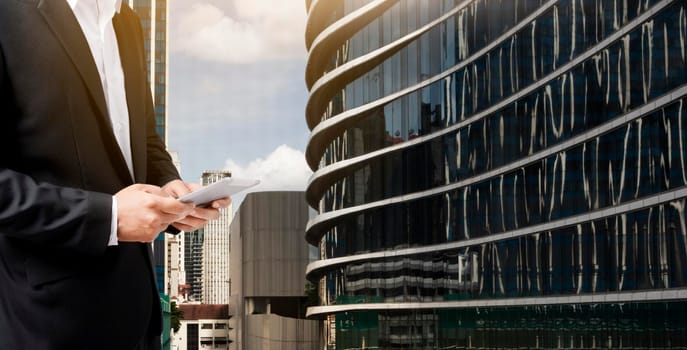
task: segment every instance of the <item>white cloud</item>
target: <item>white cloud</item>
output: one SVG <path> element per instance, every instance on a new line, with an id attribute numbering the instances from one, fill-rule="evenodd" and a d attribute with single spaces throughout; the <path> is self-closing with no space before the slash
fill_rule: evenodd
<path id="1" fill-rule="evenodd" d="M 182 11 L 172 25 L 172 35 L 170 39 L 170 46 L 175 51 L 184 53 L 199 59 L 227 63 L 247 63 L 259 61 L 301 58 L 305 57 L 304 33 L 306 14 L 302 1 L 234 0 L 235 11 L 231 14 L 212 4 L 197 2 Z"/>
<path id="2" fill-rule="evenodd" d="M 225 164 L 225 169 L 231 171 L 233 177 L 242 178 L 253 178 L 258 179 L 262 182 L 252 190 L 257 191 L 304 191 L 308 180 L 312 173 L 305 160 L 304 154 L 300 151 L 292 148 L 287 145 L 281 145 L 264 158 L 258 158 L 250 162 L 246 165 L 241 165 L 229 158 Z"/>

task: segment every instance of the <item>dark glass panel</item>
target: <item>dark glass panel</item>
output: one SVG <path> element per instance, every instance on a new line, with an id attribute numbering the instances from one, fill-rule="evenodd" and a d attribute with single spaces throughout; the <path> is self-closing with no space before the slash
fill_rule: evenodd
<path id="1" fill-rule="evenodd" d="M 560 296 L 607 292 L 658 290 L 669 288 L 682 288 L 687 286 L 687 252 L 684 198 L 653 207 L 552 230 L 533 233 L 519 237 L 438 252 L 351 263 L 331 271 L 326 276 L 325 305 L 336 303 L 339 297 L 374 299 L 378 302 L 418 302 L 441 301 L 447 298 L 468 299 L 489 299 L 509 297 Z M 343 251 L 348 254 L 369 252 L 359 247 L 369 248 L 371 240 L 381 238 L 361 235 L 351 237 L 338 233 L 337 237 L 325 237 L 325 245 L 339 249 L 328 249 L 325 253 L 330 258 L 333 251 Z M 386 247 L 396 249 L 432 241 L 444 242 L 446 237 L 426 235 L 406 239 L 393 235 L 382 238 Z M 445 225 L 432 207 L 410 206 L 408 210 L 415 210 L 412 220 L 428 220 L 427 225 Z M 396 230 L 406 225 L 407 212 L 387 208 L 389 229 Z"/>
<path id="2" fill-rule="evenodd" d="M 443 80 L 392 102 L 382 109 L 385 116 L 385 128 L 390 140 L 384 147 L 438 131 L 489 107 L 548 74 L 613 33 L 596 32 L 599 28 L 593 29 L 594 35 L 581 35 L 586 29 L 578 27 L 590 19 L 582 19 L 581 2 L 563 1 L 542 15 L 530 25 L 482 57 Z M 685 62 L 685 45 L 681 45 L 679 35 L 664 36 L 664 32 L 679 33 L 680 12 L 684 18 L 685 4 L 676 3 L 610 47 L 602 50 L 585 63 L 564 74 L 537 92 L 528 107 L 545 117 L 555 113 L 566 127 L 556 139 L 541 140 L 542 146 L 582 128 L 596 125 L 662 94 L 687 81 Z M 614 21 L 619 25 L 632 19 L 654 4 L 650 1 L 644 1 L 641 6 L 633 7 L 632 11 L 623 6 L 604 7 L 599 10 L 604 21 Z M 344 94 L 334 97 L 328 117 L 342 112 L 347 108 L 357 106 L 359 101 L 371 101 L 381 96 L 375 95 L 368 98 L 350 89 L 345 95 L 350 106 L 337 108 L 337 101 L 342 101 Z M 352 141 L 342 151 L 342 160 L 359 155 Z M 430 120 L 438 112 L 446 114 L 439 117 L 442 122 L 430 125 Z M 367 85 L 360 79 L 350 85 L 362 87 Z M 374 142 L 366 139 L 357 139 L 357 143 Z M 647 86 L 642 89 L 629 89 L 630 86 Z M 333 163 L 331 159 L 323 159 L 325 165 Z M 545 119 L 539 125 L 544 126 L 549 124 Z M 371 74 L 377 75 L 382 72 L 376 69 Z M 380 134 L 370 136 L 380 138 Z"/>

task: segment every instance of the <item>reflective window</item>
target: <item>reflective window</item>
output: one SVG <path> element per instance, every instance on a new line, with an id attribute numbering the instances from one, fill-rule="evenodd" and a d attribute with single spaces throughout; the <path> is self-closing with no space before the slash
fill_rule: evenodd
<path id="1" fill-rule="evenodd" d="M 489 299 L 511 297 L 575 295 L 581 294 L 675 288 L 687 287 L 687 234 L 685 208 L 685 198 L 666 204 L 570 226 L 505 240 L 434 253 L 352 263 L 328 272 L 324 278 L 324 305 L 369 302 L 425 302 L 470 299 Z M 327 241 L 327 256 L 337 256 L 336 251 L 349 250 L 348 245 L 355 245 L 360 237 L 340 237 L 336 242 Z"/>
<path id="2" fill-rule="evenodd" d="M 337 349 L 381 348 L 386 349 L 408 348 L 417 349 L 604 349 L 610 348 L 653 349 L 684 349 L 687 345 L 687 326 L 684 315 L 687 311 L 687 302 L 623 303 L 519 306 L 491 308 L 480 307 L 476 308 L 397 311 L 359 311 L 336 314 L 334 324 Z"/>
<path id="3" fill-rule="evenodd" d="M 687 110 L 687 99 L 683 99 L 616 129 L 586 142 L 502 174 L 446 193 L 364 212 L 337 224 L 328 234 L 339 239 L 352 232 L 362 237 L 355 240 L 358 247 L 340 253 L 346 255 L 364 249 L 377 250 L 404 244 L 435 244 L 507 231 L 608 207 L 687 185 Z M 450 138 L 450 142 L 428 143 L 401 154 L 396 154 L 374 161 L 338 182 L 325 194 L 320 210 L 327 211 L 375 201 L 409 192 L 424 190 L 443 184 L 449 178 L 455 181 L 472 176 L 478 164 L 479 155 L 489 153 L 488 149 L 483 149 L 485 132 L 468 128 L 468 138 Z"/>
<path id="4" fill-rule="evenodd" d="M 534 92 L 499 110 L 459 130 L 364 165 L 365 169 L 351 169 L 354 173 L 334 184 L 324 196 L 322 208 L 326 211 L 455 182 L 489 171 L 525 157 L 569 139 L 638 107 L 684 84 L 687 80 L 687 60 L 683 59 L 687 52 L 677 41 L 670 44 L 666 37 L 650 45 L 644 43 L 648 35 L 644 25 L 582 64 Z M 325 155 L 327 163 L 366 153 L 442 129 L 458 120 L 439 105 L 432 107 L 422 103 L 419 113 L 423 126 L 415 130 L 412 136 L 390 135 L 387 120 L 394 120 L 381 110 L 363 119 L 361 123 L 334 141 Z M 376 183 L 370 177 L 388 178 L 388 174 L 399 174 L 396 186 L 392 185 L 390 190 L 382 186 L 375 186 L 373 191 L 365 190 L 365 182 Z M 651 22 L 653 27 L 667 27 L 669 23 L 680 23 L 669 8 Z M 655 55 L 647 59 L 640 55 L 626 55 L 631 51 L 640 51 L 643 46 L 651 46 Z M 341 190 L 354 188 L 357 192 L 345 193 Z M 392 104 L 389 108 L 392 115 L 396 105 Z M 684 11 L 687 5 L 676 3 Z M 330 201 L 332 197 L 339 198 L 338 203 Z M 675 108 L 667 113 L 674 114 L 678 112 Z M 645 64 L 644 59 L 652 62 L 650 66 Z M 359 198 L 363 192 L 367 198 Z"/>
<path id="5" fill-rule="evenodd" d="M 521 1 L 503 0 L 479 0 L 472 3 L 452 17 L 431 29 L 427 32 L 376 67 L 349 84 L 331 98 L 331 103 L 343 103 L 337 106 L 330 104 L 322 119 L 327 119 L 343 111 L 363 104 L 416 84 L 449 68 L 483 48 L 539 7 L 542 0 Z M 337 66 L 349 61 L 349 55 L 355 58 L 394 41 L 402 35 L 420 27 L 450 10 L 450 4 L 432 1 L 430 6 L 423 2 L 409 1 L 409 6 L 398 5 L 382 17 L 382 22 L 375 21 L 360 33 L 359 40 L 348 41 L 332 60 Z M 492 16 L 496 21 L 490 22 Z"/>
<path id="6" fill-rule="evenodd" d="M 550 73 L 613 32 L 578 38 L 579 32 L 587 30 L 571 13 L 579 12 L 580 3 L 564 2 L 545 13 L 529 26 L 481 58 L 438 82 L 402 97 L 361 117 L 332 142 L 323 156 L 321 166 L 327 165 L 435 132 L 455 124 L 499 102 Z M 520 107 L 512 105 L 499 112 L 509 117 L 531 113 L 557 114 L 559 119 L 578 118 L 559 122 L 574 131 L 589 121 L 596 124 L 614 117 L 621 111 L 627 111 L 687 81 L 687 67 L 685 47 L 681 42 L 686 37 L 678 35 L 666 36 L 665 32 L 678 33 L 686 4 L 676 3 L 650 21 L 583 63 L 526 97 L 519 99 Z M 355 94 L 335 97 L 329 108 L 335 115 L 347 109 L 340 103 L 356 99 Z M 560 29 L 554 51 L 546 37 L 568 19 L 575 27 L 565 31 Z M 353 138 L 356 130 L 365 128 L 374 123 L 385 133 Z M 365 83 L 366 91 L 378 91 L 367 102 L 385 95 L 373 84 Z M 612 7 L 601 14 L 612 20 L 618 14 Z M 563 54 L 560 47 L 567 47 L 570 52 Z M 632 85 L 643 89 L 628 89 Z M 529 102 L 527 110 L 521 106 Z"/>

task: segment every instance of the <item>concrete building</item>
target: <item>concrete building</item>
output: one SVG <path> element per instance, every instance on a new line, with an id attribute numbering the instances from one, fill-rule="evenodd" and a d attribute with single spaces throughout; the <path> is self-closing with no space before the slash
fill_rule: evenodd
<path id="1" fill-rule="evenodd" d="M 166 239 L 167 250 L 166 257 L 166 276 L 164 293 L 170 296 L 171 299 L 178 300 L 179 286 L 183 282 L 181 269 L 182 264 L 181 261 L 182 256 L 181 243 L 181 239 L 180 235 L 175 235 L 167 234 Z"/>
<path id="2" fill-rule="evenodd" d="M 205 349 L 220 350 L 229 348 L 229 320 L 228 305 L 204 304 L 183 304 L 178 307 L 183 313 L 180 330 L 173 334 L 171 350 L 200 350 Z"/>
<path id="3" fill-rule="evenodd" d="M 319 212 L 307 225 L 307 241 L 320 247 L 321 259 L 308 266 L 307 278 L 321 286 L 322 304 L 308 309 L 308 316 L 324 321 L 326 347 L 333 349 L 420 349 L 625 348 L 642 349 L 687 348 L 687 215 L 687 111 L 687 0 L 306 0 L 308 19 L 305 38 L 309 53 L 305 79 L 311 94 L 306 106 L 307 123 L 312 132 L 305 154 L 314 173 L 306 191 L 307 202 Z"/>
<path id="4" fill-rule="evenodd" d="M 206 304 L 227 304 L 229 300 L 229 263 L 230 241 L 229 228 L 232 218 L 232 206 L 220 210 L 220 218 L 209 222 L 204 228 L 191 232 L 185 232 L 183 239 L 183 266 L 185 283 L 188 287 L 188 294 L 185 294 L 185 300 L 192 302 L 200 302 Z M 227 177 L 231 177 L 230 171 L 204 171 L 201 177 L 200 184 L 206 186 Z"/>
<path id="5" fill-rule="evenodd" d="M 202 252 L 203 268 L 203 273 L 202 290 L 203 296 L 201 302 L 209 304 L 229 304 L 229 269 L 230 237 L 229 230 L 233 212 L 231 206 L 220 210 L 220 217 L 216 220 L 210 221 L 203 229 L 203 248 Z M 206 186 L 231 176 L 231 172 L 227 171 L 205 171 L 202 175 L 201 180 L 201 185 Z"/>
<path id="6" fill-rule="evenodd" d="M 303 239 L 304 228 L 309 216 L 309 208 L 305 202 L 303 192 L 259 192 L 248 194 L 239 208 L 231 225 L 231 292 L 230 313 L 235 316 L 230 320 L 232 342 L 229 348 L 238 350 L 301 349 L 319 349 L 319 322 L 304 319 L 307 304 L 305 270 L 309 260 L 310 249 Z"/>
<path id="7" fill-rule="evenodd" d="M 178 300 L 179 288 L 180 283 L 183 283 L 184 279 L 182 275 L 183 259 L 182 241 L 183 235 L 173 235 L 168 233 L 163 235 L 165 250 L 163 260 L 164 258 L 164 281 L 163 283 L 164 289 L 159 291 L 169 296 L 171 300 Z M 177 152 L 170 152 L 171 159 L 179 172 L 181 166 L 178 154 Z"/>

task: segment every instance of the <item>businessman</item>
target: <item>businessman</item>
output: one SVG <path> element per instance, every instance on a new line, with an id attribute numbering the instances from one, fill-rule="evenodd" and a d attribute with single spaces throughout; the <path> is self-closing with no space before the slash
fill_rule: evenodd
<path id="1" fill-rule="evenodd" d="M 130 8 L 120 0 L 0 0 L 0 349 L 158 349 L 161 321 L 158 294 L 154 281 L 150 243 L 160 231 L 172 226 L 179 230 L 192 230 L 219 216 L 218 209 L 229 206 L 229 199 L 215 201 L 212 208 L 202 209 L 173 199 L 189 192 L 193 186 L 182 182 L 155 130 L 154 113 L 146 72 L 143 38 L 139 20 Z"/>

